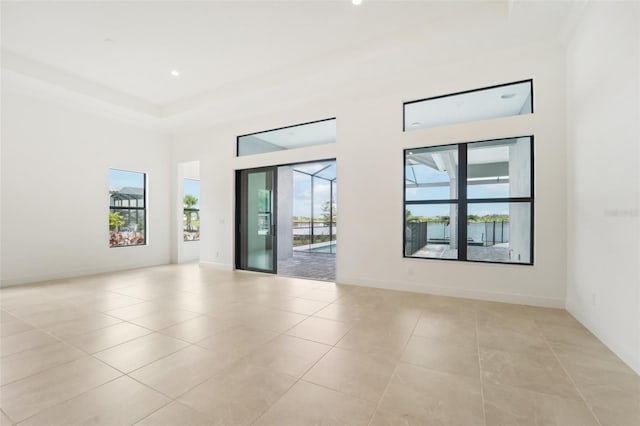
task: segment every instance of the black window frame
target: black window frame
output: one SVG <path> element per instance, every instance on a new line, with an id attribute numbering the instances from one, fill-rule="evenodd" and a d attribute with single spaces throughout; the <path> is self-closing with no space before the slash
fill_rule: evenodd
<path id="1" fill-rule="evenodd" d="M 534 266 L 534 192 L 535 187 L 534 178 L 534 153 L 535 135 L 525 135 L 456 143 L 430 146 L 407 148 L 403 149 L 403 241 L 402 248 L 403 258 L 415 259 L 472 262 L 509 265 Z M 467 252 L 467 227 L 468 223 L 467 212 L 469 204 L 489 204 L 492 203 L 530 203 L 530 257 L 529 262 L 505 262 L 488 260 L 468 259 Z M 519 138 L 530 138 L 530 192 L 529 197 L 510 197 L 476 198 L 468 199 L 467 194 L 467 169 L 468 165 L 467 156 L 469 144 Z M 457 258 L 447 258 L 412 256 L 406 254 L 407 240 L 407 219 L 406 212 L 409 205 L 427 205 L 429 204 L 455 204 L 457 208 L 457 235 L 458 241 Z M 414 150 L 428 148 L 450 147 L 455 145 L 458 149 L 458 199 L 407 200 L 407 172 L 407 152 Z"/>
<path id="2" fill-rule="evenodd" d="M 498 88 L 525 83 L 530 83 L 531 112 L 527 114 L 533 114 L 535 105 L 534 98 L 534 86 L 533 78 L 521 80 L 478 88 L 440 95 L 424 98 L 403 102 L 402 126 L 403 132 L 407 132 L 406 125 L 406 106 L 411 104 L 460 95 Z M 474 120 L 472 121 L 466 121 L 450 124 L 414 129 L 417 130 L 423 130 L 429 128 L 445 127 L 446 126 L 462 124 L 472 122 L 483 121 L 485 120 Z M 505 117 L 497 117 L 494 119 L 503 118 L 507 118 Z"/>
<path id="3" fill-rule="evenodd" d="M 109 199 L 109 213 L 119 210 L 129 210 L 142 211 L 142 214 L 144 222 L 144 227 L 143 231 L 144 237 L 144 243 L 140 244 L 114 245 L 109 244 L 109 248 L 136 247 L 144 246 L 148 245 L 148 226 L 147 203 L 147 173 L 145 172 L 110 167 L 109 170 L 113 170 L 134 173 L 138 173 L 143 175 L 143 207 L 135 206 L 136 207 L 128 206 L 115 206 L 111 205 L 111 196 Z"/>

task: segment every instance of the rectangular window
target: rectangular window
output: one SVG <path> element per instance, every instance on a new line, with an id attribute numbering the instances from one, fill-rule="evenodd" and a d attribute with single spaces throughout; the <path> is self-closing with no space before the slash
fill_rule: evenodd
<path id="1" fill-rule="evenodd" d="M 294 125 L 272 130 L 259 132 L 237 137 L 237 156 L 244 156 L 286 150 L 322 144 L 336 143 L 336 119 L 332 118 L 303 124 Z"/>
<path id="2" fill-rule="evenodd" d="M 413 101 L 404 103 L 404 131 L 449 125 L 533 113 L 533 95 L 532 80 L 518 82 L 489 87 Z"/>
<path id="3" fill-rule="evenodd" d="M 200 181 L 198 180 L 185 178 L 183 183 L 184 193 L 183 204 L 184 202 L 183 219 L 183 227 L 184 241 L 199 241 L 200 237 L 200 218 L 199 214 L 200 188 Z"/>
<path id="4" fill-rule="evenodd" d="M 109 223 L 109 247 L 117 247 L 139 245 L 146 245 L 146 173 L 109 169 L 109 192 L 110 200 Z"/>
<path id="5" fill-rule="evenodd" d="M 533 136 L 521 137 L 405 150 L 405 190 L 404 194 L 405 208 L 404 257 L 448 259 L 504 263 L 533 264 Z"/>

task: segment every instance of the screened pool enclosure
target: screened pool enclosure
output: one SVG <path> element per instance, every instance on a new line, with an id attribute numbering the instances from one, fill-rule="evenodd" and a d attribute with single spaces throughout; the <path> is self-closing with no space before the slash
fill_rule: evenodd
<path id="1" fill-rule="evenodd" d="M 293 220 L 292 238 L 294 250 L 318 253 L 336 253 L 337 230 L 336 175 L 336 161 L 292 165 L 293 179 Z"/>
<path id="2" fill-rule="evenodd" d="M 337 193 L 336 162 L 332 160 L 282 166 L 278 167 L 278 244 L 277 267 L 278 273 L 283 275 L 333 281 L 335 277 L 335 255 L 337 248 Z"/>

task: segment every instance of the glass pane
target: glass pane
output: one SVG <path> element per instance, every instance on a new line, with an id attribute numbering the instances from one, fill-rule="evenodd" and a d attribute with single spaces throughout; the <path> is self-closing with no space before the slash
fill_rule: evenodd
<path id="1" fill-rule="evenodd" d="M 412 102 L 404 105 L 405 123 L 405 131 L 426 128 L 512 116 L 532 113 L 532 81 L 528 81 L 501 86 L 476 90 L 469 92 L 449 95 Z"/>
<path id="2" fill-rule="evenodd" d="M 330 247 L 330 253 L 337 253 L 337 183 L 335 180 L 332 185 L 332 191 L 333 197 L 332 195 L 333 203 L 332 220 L 331 239 L 332 243 Z"/>
<path id="3" fill-rule="evenodd" d="M 273 173 L 270 169 L 269 171 L 253 172 L 248 172 L 247 188 L 247 268 L 269 271 L 273 271 L 273 236 L 272 232 L 273 218 L 273 204 L 272 189 Z"/>
<path id="4" fill-rule="evenodd" d="M 458 187 L 457 183 L 458 169 L 458 149 L 457 145 L 436 147 L 405 150 L 405 195 L 407 201 L 417 201 L 458 199 Z"/>
<path id="5" fill-rule="evenodd" d="M 145 177 L 145 173 L 127 171 L 115 169 L 109 169 L 109 182 L 110 206 L 115 207 L 139 207 L 143 208 L 145 201 L 144 197 Z"/>
<path id="6" fill-rule="evenodd" d="M 184 179 L 183 184 L 184 197 L 183 202 L 184 206 L 183 217 L 183 229 L 184 241 L 199 241 L 200 233 L 200 218 L 199 213 L 200 191 L 200 181 L 193 179 Z"/>
<path id="7" fill-rule="evenodd" d="M 242 136 L 238 137 L 238 156 L 251 155 L 298 148 L 315 145 L 332 143 L 336 142 L 336 119 L 330 119 L 312 123 L 304 124 Z"/>
<path id="8" fill-rule="evenodd" d="M 146 212 L 145 207 L 145 173 L 127 171 L 115 169 L 109 169 L 109 194 L 110 200 L 109 223 L 109 247 L 115 247 L 137 245 L 142 245 L 146 244 L 145 227 Z"/>
<path id="9" fill-rule="evenodd" d="M 428 258 L 436 258 L 457 259 L 457 204 L 442 204 L 414 205 L 405 206 L 405 256 Z"/>
<path id="10" fill-rule="evenodd" d="M 313 203 L 314 215 L 312 239 L 309 250 L 313 252 L 332 253 L 332 246 L 331 236 L 333 229 L 333 219 L 334 209 L 336 206 L 331 197 L 332 183 L 330 181 L 316 177 L 312 179 L 313 185 Z"/>
<path id="11" fill-rule="evenodd" d="M 324 161 L 320 162 L 297 164 L 293 166 L 293 189 L 294 193 L 293 202 L 294 217 L 293 238 L 294 251 L 305 251 L 323 253 L 336 253 L 335 241 L 337 209 L 336 186 L 336 161 Z"/>
<path id="12" fill-rule="evenodd" d="M 311 176 L 297 171 L 294 168 L 293 175 L 293 242 L 294 250 L 299 249 L 308 249 L 311 242 L 311 218 L 312 214 L 311 193 Z"/>
<path id="13" fill-rule="evenodd" d="M 306 163 L 298 164 L 294 165 L 294 170 L 310 175 L 321 176 L 327 178 L 335 178 L 335 161 L 330 161 L 328 162 L 320 162 Z M 326 175 L 324 173 L 329 171 Z"/>
<path id="14" fill-rule="evenodd" d="M 468 204 L 467 228 L 468 238 L 468 248 L 467 259 L 472 260 L 513 263 L 531 263 L 531 203 L 523 202 L 521 203 L 494 203 L 478 204 L 472 203 Z"/>
<path id="15" fill-rule="evenodd" d="M 337 171 L 336 162 L 333 162 L 329 164 L 329 165 L 318 172 L 316 174 L 317 177 L 320 177 L 325 179 L 330 180 L 336 179 Z"/>
<path id="16" fill-rule="evenodd" d="M 469 199 L 486 198 L 531 197 L 531 137 L 522 137 L 472 143 L 468 144 L 467 189 L 467 195 Z"/>

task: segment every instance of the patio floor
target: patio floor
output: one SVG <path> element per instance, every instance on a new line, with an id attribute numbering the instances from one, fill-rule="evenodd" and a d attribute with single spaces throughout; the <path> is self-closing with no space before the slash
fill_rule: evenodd
<path id="1" fill-rule="evenodd" d="M 504 243 L 505 244 L 497 244 L 493 246 L 467 246 L 468 254 L 467 255 L 469 259 L 478 260 L 507 263 L 512 261 L 509 255 L 510 250 L 508 244 Z M 417 257 L 442 258 L 457 259 L 457 249 L 450 249 L 449 245 L 437 244 L 428 244 L 417 251 L 412 255 Z"/>
<path id="2" fill-rule="evenodd" d="M 279 260 L 277 266 L 278 270 L 278 274 L 291 277 L 309 278 L 318 280 L 335 281 L 335 254 L 325 253 L 318 253 L 300 252 L 294 251 L 291 258 L 284 260 Z"/>

